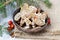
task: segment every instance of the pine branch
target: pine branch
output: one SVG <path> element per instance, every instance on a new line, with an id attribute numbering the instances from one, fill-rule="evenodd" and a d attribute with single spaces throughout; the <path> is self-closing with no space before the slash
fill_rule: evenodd
<path id="1" fill-rule="evenodd" d="M 39 0 L 41 1 L 47 6 L 45 7 L 51 8 L 52 4 L 49 0 Z"/>
<path id="2" fill-rule="evenodd" d="M 3 0 L 1 1 L 0 2 L 0 15 L 1 13 L 5 16 L 2 17 L 7 17 L 6 12 L 6 10 L 5 6 L 14 1 L 12 0 L 7 0 L 9 1 Z"/>
<path id="3" fill-rule="evenodd" d="M 2 4 L 1 2 L 0 4 L 0 8 L 2 8 L 11 2 L 13 1 L 11 0 L 5 2 Z"/>

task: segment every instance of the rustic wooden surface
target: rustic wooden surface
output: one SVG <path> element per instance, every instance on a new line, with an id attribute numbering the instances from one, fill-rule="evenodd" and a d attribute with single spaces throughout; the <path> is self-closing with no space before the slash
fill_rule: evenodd
<path id="1" fill-rule="evenodd" d="M 60 40 L 60 0 L 50 0 L 52 3 L 52 8 L 50 9 L 46 8 L 43 3 L 39 5 L 41 5 L 40 7 L 46 11 L 47 11 L 49 16 L 51 19 L 51 26 L 46 27 L 43 31 L 43 32 L 38 33 L 34 35 L 33 33 L 33 35 L 27 34 L 23 32 L 22 32 L 15 28 L 15 37 L 18 38 L 26 38 L 30 39 L 29 38 L 34 39 L 38 40 L 36 39 L 43 40 Z M 42 4 L 43 4 L 44 5 L 42 5 Z"/>

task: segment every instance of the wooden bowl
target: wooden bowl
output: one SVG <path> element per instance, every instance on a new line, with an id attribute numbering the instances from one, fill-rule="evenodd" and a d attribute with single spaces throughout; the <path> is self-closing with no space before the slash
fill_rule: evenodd
<path id="1" fill-rule="evenodd" d="M 41 27 L 37 27 L 32 29 L 26 29 L 26 30 L 22 28 L 22 27 L 18 25 L 14 19 L 14 17 L 19 11 L 20 13 L 21 8 L 19 8 L 15 10 L 13 14 L 13 21 L 16 26 L 18 30 L 28 33 L 35 33 L 41 31 L 46 27 L 47 27 L 47 22 L 48 17 L 47 16 L 45 23 L 46 21 L 46 24 Z"/>

